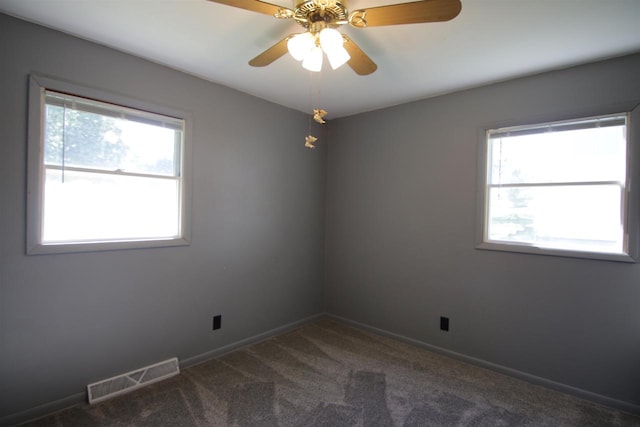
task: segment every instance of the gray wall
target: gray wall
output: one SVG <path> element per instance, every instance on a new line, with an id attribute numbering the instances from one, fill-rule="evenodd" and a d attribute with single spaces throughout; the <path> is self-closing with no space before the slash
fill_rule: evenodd
<path id="1" fill-rule="evenodd" d="M 326 152 L 321 144 L 313 151 L 304 148 L 307 120 L 305 115 L 143 60 L 0 14 L 0 419 L 49 402 L 83 393 L 86 384 L 174 356 L 184 360 L 301 320 L 323 311 L 322 302 Z M 187 247 L 77 254 L 25 256 L 25 215 L 27 82 L 32 71 L 192 112 L 194 119 L 192 244 Z M 212 332 L 212 315 L 223 314 L 222 330 Z"/>
<path id="2" fill-rule="evenodd" d="M 311 152 L 300 144 L 308 123 L 304 115 L 149 62 L 14 19 L 0 14 L 0 377 L 0 421 L 19 418 L 14 415 L 60 399 L 82 396 L 85 384 L 173 356 L 188 360 L 310 317 L 326 308 L 329 313 L 473 358 L 632 405 L 640 405 L 640 265 L 474 250 L 478 135 L 485 124 L 525 122 L 596 113 L 617 104 L 640 99 L 640 55 L 540 75 L 333 121 L 328 154 L 323 145 Z M 25 256 L 25 226 L 27 75 L 34 71 L 193 112 L 194 119 L 193 242 L 189 247 L 78 254 Z M 223 314 L 223 328 L 215 333 L 210 330 L 212 315 Z M 439 315 L 451 317 L 451 332 L 437 330 Z"/>
<path id="3" fill-rule="evenodd" d="M 611 262 L 474 250 L 479 135 L 486 124 L 532 122 L 607 112 L 621 103 L 640 103 L 640 54 L 497 84 L 333 121 L 328 155 L 326 273 L 325 294 L 327 312 L 475 359 L 575 388 L 622 402 L 640 406 L 640 265 Z M 451 332 L 439 331 L 439 316 L 450 316 Z"/>

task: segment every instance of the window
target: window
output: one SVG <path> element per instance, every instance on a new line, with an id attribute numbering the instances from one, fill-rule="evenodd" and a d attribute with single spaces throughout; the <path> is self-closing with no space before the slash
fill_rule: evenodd
<path id="1" fill-rule="evenodd" d="M 632 261 L 636 254 L 637 219 L 630 216 L 631 195 L 630 191 L 631 169 L 630 171 L 629 114 L 615 114 L 567 121 L 492 129 L 486 131 L 483 154 L 487 157 L 482 193 L 483 205 L 482 238 L 478 248 L 627 261 Z"/>
<path id="2" fill-rule="evenodd" d="M 62 252 L 187 244 L 187 211 L 185 173 L 185 116 L 163 114 L 146 109 L 126 107 L 121 103 L 107 102 L 108 94 L 99 94 L 104 101 L 97 101 L 95 96 L 83 95 L 83 88 L 40 77 L 31 77 L 29 179 L 27 252 L 32 253 Z"/>

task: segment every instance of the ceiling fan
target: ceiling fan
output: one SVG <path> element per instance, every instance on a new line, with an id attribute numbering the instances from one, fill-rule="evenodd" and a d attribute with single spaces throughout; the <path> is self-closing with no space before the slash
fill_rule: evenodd
<path id="1" fill-rule="evenodd" d="M 327 57 L 333 70 L 346 63 L 359 75 L 367 75 L 376 71 L 378 65 L 350 38 L 335 29 L 346 24 L 359 28 L 417 23 L 440 22 L 451 20 L 459 14 L 461 9 L 461 0 L 423 0 L 355 10 L 350 12 L 347 7 L 348 0 L 295 0 L 294 8 L 288 8 L 258 0 L 208 0 L 213 2 L 269 15 L 281 19 L 292 19 L 308 31 L 302 33 L 290 34 L 251 60 L 249 64 L 256 67 L 269 65 L 288 51 L 296 59 L 302 62 L 303 67 L 311 71 L 321 71 L 323 52 Z"/>

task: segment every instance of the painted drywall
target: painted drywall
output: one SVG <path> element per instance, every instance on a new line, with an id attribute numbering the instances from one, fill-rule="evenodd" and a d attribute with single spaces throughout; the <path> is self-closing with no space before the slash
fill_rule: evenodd
<path id="1" fill-rule="evenodd" d="M 308 124 L 306 115 L 105 47 L 0 14 L 0 420 L 19 419 L 16 414 L 84 392 L 86 384 L 175 356 L 185 360 L 322 312 L 326 152 L 320 143 L 315 151 L 303 147 Z M 88 86 L 188 111 L 193 115 L 192 244 L 184 247 L 74 254 L 25 256 L 26 149 L 28 76 L 33 71 Z M 212 315 L 222 314 L 222 329 L 212 332 Z"/>
<path id="2" fill-rule="evenodd" d="M 330 122 L 330 149 L 305 150 L 300 142 L 308 121 L 301 114 L 143 60 L 0 14 L 0 302 L 0 420 L 17 420 L 17 413 L 35 414 L 39 405 L 55 409 L 57 400 L 83 394 L 85 384 L 176 355 L 185 361 L 305 318 L 326 308 L 330 313 L 448 350 L 634 405 L 640 405 L 640 314 L 636 307 L 640 294 L 639 265 L 474 250 L 478 136 L 484 125 L 543 120 L 586 114 L 640 99 L 640 59 L 638 55 L 539 75 Z M 192 244 L 188 247 L 39 256 L 25 256 L 26 123 L 28 74 L 33 71 L 193 112 L 194 119 Z M 214 314 L 223 314 L 223 328 L 213 334 L 210 321 Z M 441 314 L 452 319 L 449 333 L 438 331 Z"/>
<path id="3" fill-rule="evenodd" d="M 640 102 L 640 54 L 542 74 L 333 121 L 328 155 L 326 277 L 325 287 L 327 312 L 449 351 L 594 394 L 632 409 L 640 404 L 640 265 L 635 264 L 475 250 L 479 138 L 486 125 L 523 124 L 602 113 Z M 439 316 L 450 317 L 450 332 L 439 331 Z"/>

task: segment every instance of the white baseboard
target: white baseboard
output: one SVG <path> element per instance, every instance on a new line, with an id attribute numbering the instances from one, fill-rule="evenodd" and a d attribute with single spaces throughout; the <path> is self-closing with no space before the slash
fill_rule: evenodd
<path id="1" fill-rule="evenodd" d="M 27 410 L 12 414 L 4 417 L 0 419 L 0 426 L 5 427 L 12 426 L 42 417 L 69 408 L 86 401 L 86 392 L 81 392 L 55 401 L 46 403 Z"/>
<path id="2" fill-rule="evenodd" d="M 284 333 L 288 332 L 312 321 L 317 318 L 325 315 L 325 313 L 319 313 L 302 319 L 232 343 L 211 351 L 200 354 L 180 361 L 180 368 L 183 369 L 209 360 L 230 352 Z M 5 427 L 12 426 L 46 416 L 69 408 L 79 404 L 87 402 L 87 397 L 86 392 L 82 392 L 23 411 L 6 416 L 0 419 L 0 427 Z M 86 384 L 81 386 L 85 388 Z"/>
<path id="3" fill-rule="evenodd" d="M 326 312 L 326 316 L 377 334 L 400 340 L 434 352 L 481 367 L 501 373 L 519 379 L 548 388 L 568 394 L 598 404 L 634 414 L 640 415 L 640 405 L 635 404 L 623 401 L 557 382 L 521 371 L 456 352 L 378 328 L 336 315 Z"/>
<path id="4" fill-rule="evenodd" d="M 181 370 L 191 366 L 199 364 L 233 351 L 256 343 L 270 338 L 274 336 L 289 332 L 320 317 L 325 316 L 325 313 L 319 313 L 299 320 L 267 331 L 250 337 L 198 355 L 185 359 L 181 360 L 180 364 Z"/>

